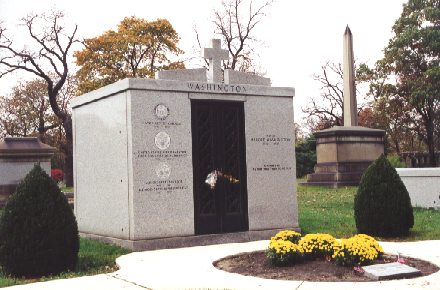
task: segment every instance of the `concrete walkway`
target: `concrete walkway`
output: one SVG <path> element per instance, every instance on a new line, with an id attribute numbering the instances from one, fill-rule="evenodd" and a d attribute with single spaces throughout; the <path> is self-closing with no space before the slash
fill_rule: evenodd
<path id="1" fill-rule="evenodd" d="M 4 288 L 18 290 L 24 289 L 37 290 L 74 290 L 103 289 L 107 290 L 120 289 L 136 290 L 143 289 L 288 289 L 307 290 L 315 289 L 338 290 L 362 290 L 371 289 L 378 290 L 387 289 L 406 290 L 413 289 L 440 290 L 440 271 L 429 276 L 411 279 L 377 282 L 321 282 L 283 281 L 244 276 L 225 272 L 213 267 L 212 262 L 223 257 L 239 253 L 266 249 L 269 241 L 258 241 L 256 242 L 216 245 L 208 246 L 132 253 L 121 257 L 116 260 L 121 270 L 110 274 L 103 274 L 95 276 L 58 280 Z M 420 242 L 390 243 L 386 242 L 380 243 L 383 247 L 385 252 L 394 254 L 398 252 L 403 255 L 424 259 L 440 266 L 440 241 L 422 241 Z"/>

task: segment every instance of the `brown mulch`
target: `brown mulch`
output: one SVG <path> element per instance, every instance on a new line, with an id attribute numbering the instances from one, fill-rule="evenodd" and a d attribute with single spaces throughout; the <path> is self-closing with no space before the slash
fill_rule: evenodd
<path id="1" fill-rule="evenodd" d="M 229 272 L 241 274 L 247 276 L 252 276 L 269 279 L 307 281 L 313 281 L 318 282 L 322 281 L 331 282 L 354 282 L 371 281 L 371 279 L 355 272 L 352 267 L 346 267 L 338 266 L 331 262 L 320 260 L 304 261 L 298 264 L 292 266 L 280 267 L 273 266 L 266 257 L 266 251 L 256 251 L 258 252 L 244 253 L 226 257 L 213 263 L 216 268 Z M 404 257 L 406 264 L 420 270 L 424 276 L 437 272 L 440 268 L 429 262 L 413 258 Z M 383 263 L 396 262 L 397 256 L 385 255 L 382 259 L 374 262 L 374 264 Z"/>

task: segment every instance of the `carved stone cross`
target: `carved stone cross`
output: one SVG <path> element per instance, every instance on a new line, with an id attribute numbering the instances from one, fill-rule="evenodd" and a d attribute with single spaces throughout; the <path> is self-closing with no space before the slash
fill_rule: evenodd
<path id="1" fill-rule="evenodd" d="M 203 48 L 201 53 L 204 58 L 209 60 L 208 82 L 215 83 L 222 82 L 223 79 L 221 67 L 221 60 L 229 60 L 229 51 L 221 48 L 221 43 L 220 39 L 211 39 L 211 48 Z"/>

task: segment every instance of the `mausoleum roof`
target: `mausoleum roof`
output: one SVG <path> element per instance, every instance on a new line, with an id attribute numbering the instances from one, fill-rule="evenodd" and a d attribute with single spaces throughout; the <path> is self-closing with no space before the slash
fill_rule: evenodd
<path id="1" fill-rule="evenodd" d="M 52 155 L 56 150 L 56 148 L 50 146 L 39 141 L 39 139 L 35 137 L 7 137 L 2 141 L 0 143 L 0 157 L 7 157 L 21 155 L 30 155 L 34 156 L 39 155 L 43 156 Z"/>

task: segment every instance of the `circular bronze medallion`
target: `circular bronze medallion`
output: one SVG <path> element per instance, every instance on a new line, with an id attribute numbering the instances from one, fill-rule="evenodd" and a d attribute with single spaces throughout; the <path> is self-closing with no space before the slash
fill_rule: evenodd
<path id="1" fill-rule="evenodd" d="M 162 104 L 158 104 L 154 109 L 154 112 L 157 118 L 161 120 L 162 120 L 166 119 L 169 115 L 169 108 L 165 105 L 161 103 Z"/>
<path id="2" fill-rule="evenodd" d="M 170 136 L 165 132 L 160 132 L 156 134 L 155 139 L 155 143 L 156 147 L 162 150 L 163 150 L 167 149 L 170 145 Z"/>
<path id="3" fill-rule="evenodd" d="M 171 168 L 164 162 L 162 162 L 158 164 L 156 168 L 156 175 L 161 179 L 166 179 L 170 176 L 171 170 Z"/>

